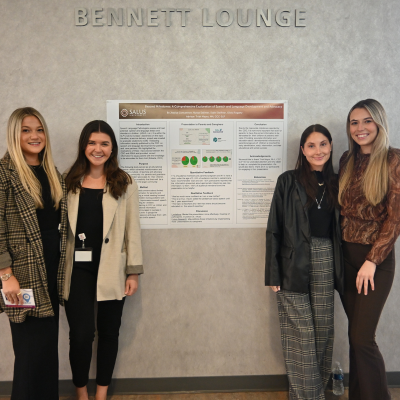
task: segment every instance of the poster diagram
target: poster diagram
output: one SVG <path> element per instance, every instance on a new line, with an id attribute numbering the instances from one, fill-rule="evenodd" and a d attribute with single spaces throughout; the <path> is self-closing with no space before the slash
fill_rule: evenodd
<path id="1" fill-rule="evenodd" d="M 221 102 L 133 101 L 112 100 L 107 102 L 107 120 L 115 131 L 119 145 L 119 159 L 121 167 L 133 176 L 139 187 L 140 215 L 142 229 L 183 228 L 225 228 L 266 227 L 270 205 L 277 178 L 286 168 L 287 101 L 260 101 L 254 102 L 232 101 Z"/>
<path id="2" fill-rule="evenodd" d="M 232 168 L 232 150 L 202 150 L 202 168 Z"/>
<path id="3" fill-rule="evenodd" d="M 201 150 L 172 150 L 171 153 L 172 168 L 201 168 Z"/>
<path id="4" fill-rule="evenodd" d="M 196 129 L 198 128 L 180 128 L 179 133 L 180 145 L 210 145 L 210 128 Z"/>

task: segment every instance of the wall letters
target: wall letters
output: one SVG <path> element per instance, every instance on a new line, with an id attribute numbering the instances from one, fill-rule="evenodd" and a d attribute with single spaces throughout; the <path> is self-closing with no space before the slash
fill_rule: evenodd
<path id="1" fill-rule="evenodd" d="M 226 28 L 237 24 L 239 26 L 244 28 L 253 26 L 260 27 L 271 27 L 274 20 L 277 27 L 306 27 L 306 10 L 301 8 L 297 9 L 283 8 L 275 11 L 270 9 L 237 9 L 223 8 L 213 12 L 206 8 L 202 8 L 200 19 L 198 13 L 194 12 L 192 17 L 190 14 L 194 10 L 187 8 L 151 8 L 147 9 L 138 7 L 140 8 L 75 8 L 74 13 L 75 26 L 91 26 L 95 27 L 110 26 L 126 26 L 130 27 L 134 26 L 139 27 L 145 26 L 152 27 L 157 27 L 161 24 L 167 27 L 178 26 L 184 27 L 197 18 L 203 27 L 219 27 Z"/>

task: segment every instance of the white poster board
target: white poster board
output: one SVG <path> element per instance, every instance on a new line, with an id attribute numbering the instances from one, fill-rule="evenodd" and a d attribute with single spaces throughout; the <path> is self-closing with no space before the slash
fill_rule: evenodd
<path id="1" fill-rule="evenodd" d="M 139 188 L 141 226 L 145 229 L 182 228 L 227 228 L 266 227 L 270 204 L 278 175 L 286 170 L 287 136 L 287 101 L 162 101 L 108 100 L 107 105 L 107 120 L 114 130 L 119 144 L 119 165 L 134 178 Z"/>

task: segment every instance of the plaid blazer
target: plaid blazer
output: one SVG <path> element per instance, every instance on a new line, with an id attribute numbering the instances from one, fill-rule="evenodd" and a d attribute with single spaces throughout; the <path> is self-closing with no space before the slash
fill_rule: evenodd
<path id="1" fill-rule="evenodd" d="M 36 208 L 32 197 L 23 187 L 17 171 L 8 153 L 0 161 L 0 269 L 11 266 L 13 273 L 19 282 L 21 288 L 32 288 L 37 308 L 30 309 L 5 307 L 2 296 L 0 296 L 0 313 L 5 311 L 11 322 L 20 323 L 24 321 L 27 316 L 44 317 L 54 316 L 47 286 L 47 277 L 44 259 L 42 240 L 36 213 Z M 62 177 L 58 173 L 64 196 L 60 202 L 61 212 L 61 224 L 60 228 L 61 244 L 61 256 L 58 271 L 57 282 L 60 305 L 63 305 L 63 291 L 65 276 L 65 260 L 67 229 L 67 199 L 65 183 Z"/>

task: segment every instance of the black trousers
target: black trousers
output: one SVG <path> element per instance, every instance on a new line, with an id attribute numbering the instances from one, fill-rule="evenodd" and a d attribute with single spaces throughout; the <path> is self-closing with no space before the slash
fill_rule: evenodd
<path id="1" fill-rule="evenodd" d="M 377 266 L 374 278 L 375 288 L 374 292 L 369 285 L 368 295 L 358 294 L 356 287 L 356 279 L 358 272 L 372 246 L 343 242 L 343 252 L 345 264 L 345 291 L 342 297 L 343 305 L 349 321 L 350 367 L 349 400 L 387 400 L 391 398 L 388 388 L 384 361 L 375 339 L 375 335 L 380 316 L 393 283 L 395 262 L 394 251 L 390 253 L 383 263 Z"/>
<path id="2" fill-rule="evenodd" d="M 72 273 L 70 293 L 69 298 L 65 305 L 66 314 L 70 329 L 70 361 L 73 378 L 73 382 L 76 387 L 83 387 L 87 385 L 89 377 L 89 372 L 92 355 L 92 346 L 95 335 L 95 307 L 96 297 L 97 275 L 90 271 L 78 268 L 74 268 Z M 96 384 L 103 386 L 109 386 L 112 376 L 118 351 L 118 340 L 122 314 L 125 299 L 97 302 L 97 325 L 98 339 Z"/>
<path id="3" fill-rule="evenodd" d="M 13 347 L 15 355 L 14 375 L 11 400 L 58 400 L 58 381 L 59 377 L 58 372 L 59 367 L 58 362 L 58 339 L 59 311 L 58 296 L 56 291 L 50 294 L 55 317 L 40 318 L 28 316 L 24 322 L 20 323 L 16 323 L 10 322 L 12 337 Z"/>

